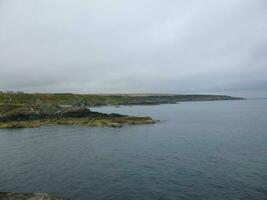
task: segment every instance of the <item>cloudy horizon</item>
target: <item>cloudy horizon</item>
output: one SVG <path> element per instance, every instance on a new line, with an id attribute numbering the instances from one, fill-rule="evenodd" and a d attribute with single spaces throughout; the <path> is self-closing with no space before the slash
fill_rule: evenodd
<path id="1" fill-rule="evenodd" d="M 265 0 L 235 0 L 215 1 L 211 0 L 195 1 L 191 0 L 167 1 L 158 0 L 130 1 L 63 0 L 30 0 L 26 1 L 14 0 L 0 0 L 0 90 L 18 90 L 28 92 L 62 92 L 85 93 L 216 93 L 223 93 L 237 95 L 260 96 L 263 91 L 267 92 L 267 4 Z"/>

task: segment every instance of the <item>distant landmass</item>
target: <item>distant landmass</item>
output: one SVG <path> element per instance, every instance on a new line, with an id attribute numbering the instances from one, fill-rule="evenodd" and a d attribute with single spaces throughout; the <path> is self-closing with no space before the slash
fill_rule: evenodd
<path id="1" fill-rule="evenodd" d="M 124 125 L 149 124 L 155 123 L 157 121 L 148 116 L 143 117 L 122 115 L 114 113 L 112 114 L 108 114 L 90 111 L 89 107 L 100 106 L 107 106 L 111 105 L 115 106 L 126 105 L 147 105 L 170 104 L 187 101 L 204 101 L 227 100 L 240 100 L 243 98 L 220 95 L 180 95 L 158 94 L 128 94 L 98 95 L 90 94 L 86 95 L 66 93 L 46 94 L 37 93 L 33 94 L 17 93 L 0 93 L 0 128 L 33 128 L 48 124 L 53 125 L 74 125 L 97 126 L 120 127 Z"/>

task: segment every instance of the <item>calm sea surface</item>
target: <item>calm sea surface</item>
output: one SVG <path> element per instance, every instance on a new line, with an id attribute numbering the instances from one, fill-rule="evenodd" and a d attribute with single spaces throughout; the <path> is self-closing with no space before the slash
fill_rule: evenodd
<path id="1" fill-rule="evenodd" d="M 120 107 L 120 108 L 109 107 L 97 108 L 98 111 L 113 112 L 132 115 L 148 115 L 162 121 L 154 125 L 129 126 L 121 128 L 93 128 L 74 126 L 46 126 L 34 129 L 0 130 L 0 191 L 27 192 L 46 192 L 67 197 L 73 200 L 175 200 L 183 199 L 188 200 L 267 200 L 267 100 L 248 100 L 244 101 L 190 102 L 173 105 Z"/>

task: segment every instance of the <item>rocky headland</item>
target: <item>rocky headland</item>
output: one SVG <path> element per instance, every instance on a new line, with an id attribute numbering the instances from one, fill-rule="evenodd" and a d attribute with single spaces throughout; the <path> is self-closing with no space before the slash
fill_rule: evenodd
<path id="1" fill-rule="evenodd" d="M 147 105 L 170 104 L 174 104 L 186 101 L 207 101 L 230 100 L 241 100 L 242 98 L 223 95 L 183 95 L 161 94 L 117 94 L 109 95 L 101 94 L 97 95 L 93 94 L 86 94 L 56 93 L 52 94 L 38 93 L 22 93 L 9 92 L 5 93 L 0 93 L 0 128 L 28 128 L 39 127 L 43 125 L 73 125 L 96 126 L 121 127 L 128 124 L 152 124 L 156 121 L 149 117 L 140 117 L 115 114 L 109 114 L 94 112 L 88 109 L 89 107 L 100 106 L 104 106 L 137 105 Z"/>
<path id="2" fill-rule="evenodd" d="M 122 115 L 113 113 L 111 114 L 107 114 L 98 112 L 94 112 L 84 106 L 63 106 L 55 105 L 42 104 L 38 105 L 31 105 L 15 106 L 7 105 L 8 108 L 4 111 L 4 108 L 0 114 L 0 128 L 32 128 L 39 127 L 43 125 L 80 125 L 94 127 L 106 126 L 107 127 L 121 127 L 124 125 L 149 124 L 155 123 L 155 120 L 149 117 L 141 117 Z"/>

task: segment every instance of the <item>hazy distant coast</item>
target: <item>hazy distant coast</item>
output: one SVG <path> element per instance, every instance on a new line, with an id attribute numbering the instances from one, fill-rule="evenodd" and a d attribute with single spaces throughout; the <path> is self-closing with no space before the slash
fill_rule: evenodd
<path id="1" fill-rule="evenodd" d="M 30 93 L 32 94 L 19 92 L 17 93 L 11 92 L 13 93 L 0 93 L 0 104 L 4 105 L 9 104 L 9 105 L 34 104 L 50 104 L 67 106 L 72 105 L 85 105 L 89 107 L 96 106 L 119 105 L 149 105 L 166 104 L 170 104 L 187 101 L 204 101 L 227 100 L 239 100 L 244 98 L 237 97 L 233 97 L 224 95 L 195 95 L 197 94 L 189 95 L 163 94 L 83 94 L 61 93 Z"/>

